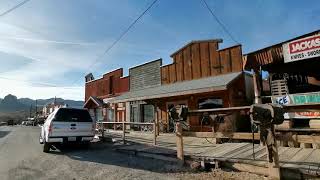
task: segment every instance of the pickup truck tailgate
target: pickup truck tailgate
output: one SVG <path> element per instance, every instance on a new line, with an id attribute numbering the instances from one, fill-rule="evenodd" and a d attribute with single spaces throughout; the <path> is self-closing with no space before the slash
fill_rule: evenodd
<path id="1" fill-rule="evenodd" d="M 52 125 L 52 129 L 50 137 L 51 136 L 65 137 L 76 136 L 93 136 L 94 134 L 93 127 L 93 123 L 91 122 L 53 122 Z"/>

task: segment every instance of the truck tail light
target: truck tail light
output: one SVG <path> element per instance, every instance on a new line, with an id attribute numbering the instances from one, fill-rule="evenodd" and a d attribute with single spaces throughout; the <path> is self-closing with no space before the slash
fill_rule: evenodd
<path id="1" fill-rule="evenodd" d="M 50 123 L 49 128 L 49 134 L 51 134 L 52 130 L 52 123 Z"/>

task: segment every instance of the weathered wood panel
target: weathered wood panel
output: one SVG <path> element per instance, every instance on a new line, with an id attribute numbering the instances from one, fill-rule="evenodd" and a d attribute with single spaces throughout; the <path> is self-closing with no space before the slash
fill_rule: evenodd
<path id="1" fill-rule="evenodd" d="M 159 86 L 161 83 L 161 78 L 160 67 L 162 63 L 162 60 L 160 59 L 158 60 L 152 61 L 129 69 L 130 83 L 130 90 L 132 91 L 145 88 L 156 86 Z"/>
<path id="2" fill-rule="evenodd" d="M 192 63 L 191 54 L 191 50 L 190 46 L 188 47 L 183 50 L 184 72 L 184 80 L 191 80 L 192 78 Z"/>
<path id="3" fill-rule="evenodd" d="M 175 64 L 170 64 L 169 66 L 168 64 L 169 70 L 169 83 L 175 83 L 177 81 L 176 78 L 176 71 Z"/>
<path id="4" fill-rule="evenodd" d="M 221 74 L 221 64 L 220 60 L 219 53 L 217 50 L 217 43 L 209 43 L 209 53 L 208 51 L 209 55 L 211 68 L 211 76 L 215 76 L 219 74 Z"/>
<path id="5" fill-rule="evenodd" d="M 169 82 L 169 67 L 168 66 L 165 66 L 161 67 L 161 78 L 162 84 L 168 84 Z"/>
<path id="6" fill-rule="evenodd" d="M 232 62 L 232 72 L 235 72 L 242 71 L 243 66 L 242 59 L 242 53 L 241 46 L 236 46 L 238 47 L 231 48 L 230 50 Z"/>
<path id="7" fill-rule="evenodd" d="M 201 69 L 201 76 L 203 77 L 207 77 L 211 75 L 210 66 L 209 48 L 209 43 L 200 43 L 200 53 Z"/>
<path id="8" fill-rule="evenodd" d="M 183 81 L 184 79 L 184 71 L 183 56 L 182 58 L 183 54 L 182 53 L 178 53 L 177 55 L 176 53 L 174 60 L 176 64 L 176 69 L 177 81 Z"/>
<path id="9" fill-rule="evenodd" d="M 218 42 L 209 41 L 193 42 L 179 51 L 172 55 L 173 60 L 173 64 L 168 65 L 167 75 L 165 70 L 162 71 L 165 76 L 166 77 L 162 77 L 163 84 L 190 80 L 202 78 L 204 77 L 215 76 L 232 72 L 237 72 L 242 71 L 243 67 L 242 58 L 242 50 L 240 45 L 235 46 L 220 50 L 218 50 Z"/>
<path id="10" fill-rule="evenodd" d="M 221 73 L 224 74 L 230 72 L 231 72 L 231 68 L 230 59 L 229 50 L 227 49 L 220 51 L 219 52 L 221 59 L 221 67 L 222 65 L 221 69 L 222 69 Z"/>
<path id="11" fill-rule="evenodd" d="M 199 45 L 198 43 L 191 45 L 191 51 L 192 67 L 192 73 L 193 79 L 199 79 L 201 76 L 201 67 L 200 63 L 201 65 L 200 58 L 200 50 Z"/>

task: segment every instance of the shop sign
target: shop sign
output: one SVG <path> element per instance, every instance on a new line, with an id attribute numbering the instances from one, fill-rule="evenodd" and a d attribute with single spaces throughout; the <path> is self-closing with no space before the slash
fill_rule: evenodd
<path id="1" fill-rule="evenodd" d="M 320 57 L 320 34 L 316 34 L 318 35 L 315 35 L 300 39 L 283 44 L 282 49 L 283 47 L 283 51 L 284 61 L 285 63 L 292 62 L 300 60 L 312 58 L 316 57 Z"/>
<path id="2" fill-rule="evenodd" d="M 275 103 L 283 105 L 290 104 L 305 104 L 320 103 L 320 94 L 318 91 L 317 93 L 313 93 L 295 94 L 290 94 L 283 96 L 272 96 L 272 102 Z M 286 119 L 295 118 L 320 118 L 320 112 L 294 112 L 292 113 L 285 113 L 284 116 Z"/>

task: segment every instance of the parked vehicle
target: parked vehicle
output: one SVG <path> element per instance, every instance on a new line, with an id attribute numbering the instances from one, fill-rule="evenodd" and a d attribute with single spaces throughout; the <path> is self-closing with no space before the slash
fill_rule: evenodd
<path id="1" fill-rule="evenodd" d="M 34 126 L 35 122 L 36 121 L 22 121 L 21 125 L 30 126 Z"/>
<path id="2" fill-rule="evenodd" d="M 9 125 L 13 126 L 14 124 L 14 120 L 11 119 L 7 121 L 7 125 Z"/>
<path id="3" fill-rule="evenodd" d="M 7 125 L 7 122 L 0 122 L 0 126 L 3 126 Z"/>
<path id="4" fill-rule="evenodd" d="M 93 121 L 89 113 L 86 109 L 64 108 L 60 108 L 51 113 L 45 121 L 41 129 L 40 138 L 39 137 L 40 144 L 43 144 L 43 152 L 49 152 L 51 147 L 55 144 L 70 143 L 70 142 L 83 143 L 89 145 L 90 141 L 93 140 L 95 130 L 95 126 Z"/>

